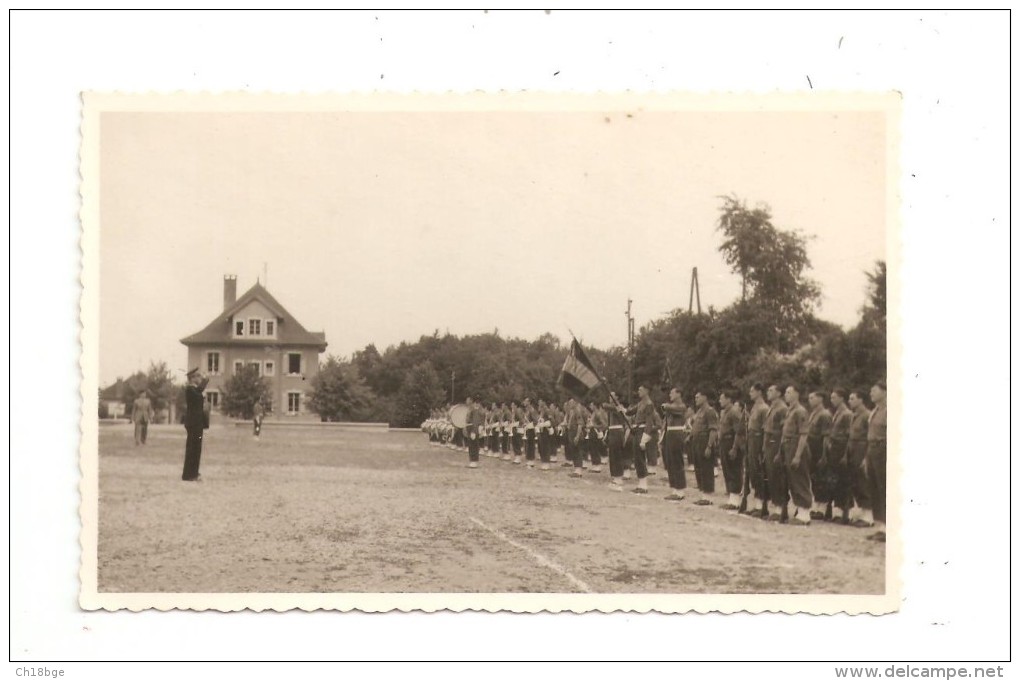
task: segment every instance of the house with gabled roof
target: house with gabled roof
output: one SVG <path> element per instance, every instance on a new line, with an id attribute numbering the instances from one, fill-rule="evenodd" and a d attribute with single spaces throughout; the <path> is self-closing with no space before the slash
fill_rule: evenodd
<path id="1" fill-rule="evenodd" d="M 306 407 L 312 380 L 318 372 L 319 356 L 327 346 L 324 332 L 309 332 L 258 282 L 238 298 L 236 276 L 224 276 L 223 309 L 205 328 L 180 340 L 188 349 L 188 367 L 200 367 L 210 378 L 204 395 L 214 413 L 220 409 L 223 387 L 230 377 L 245 367 L 253 365 L 270 384 L 270 402 L 267 406 L 267 417 L 319 419 Z"/>

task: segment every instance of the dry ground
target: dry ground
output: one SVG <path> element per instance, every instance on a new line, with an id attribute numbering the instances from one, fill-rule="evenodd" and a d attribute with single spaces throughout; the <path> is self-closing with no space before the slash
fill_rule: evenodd
<path id="1" fill-rule="evenodd" d="M 134 447 L 130 426 L 100 427 L 98 578 L 101 592 L 565 592 L 587 589 L 604 593 L 880 593 L 883 589 L 884 546 L 865 540 L 866 531 L 820 523 L 803 529 L 748 519 L 719 509 L 664 502 L 665 481 L 657 475 L 648 496 L 611 492 L 606 473 L 571 480 L 563 469 L 542 472 L 483 457 L 479 469 L 466 469 L 467 454 L 429 446 L 422 434 L 267 428 L 257 443 L 244 428 L 225 426 L 208 430 L 202 461 L 203 484 L 180 482 L 185 433 L 180 426 L 153 427 L 148 446 Z"/>

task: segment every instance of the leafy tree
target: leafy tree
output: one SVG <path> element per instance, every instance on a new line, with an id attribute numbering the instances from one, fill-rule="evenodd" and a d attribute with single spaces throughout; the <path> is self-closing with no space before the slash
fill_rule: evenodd
<path id="1" fill-rule="evenodd" d="M 228 379 L 224 385 L 223 389 L 221 409 L 226 415 L 243 419 L 252 419 L 255 404 L 263 400 L 270 392 L 270 384 L 266 379 L 260 376 L 258 367 L 254 365 L 247 365 Z"/>
<path id="2" fill-rule="evenodd" d="M 165 362 L 151 362 L 146 375 L 146 388 L 153 407 L 157 412 L 168 408 L 173 398 L 174 385 L 172 375 Z"/>
<path id="3" fill-rule="evenodd" d="M 773 332 L 762 340 L 780 350 L 788 350 L 796 345 L 790 331 L 795 331 L 812 312 L 821 298 L 818 284 L 804 276 L 804 272 L 811 268 L 807 252 L 807 237 L 797 232 L 780 230 L 773 225 L 771 211 L 764 203 L 753 209 L 748 208 L 740 199 L 732 195 L 721 197 L 723 202 L 717 228 L 723 235 L 723 241 L 719 247 L 726 263 L 741 277 L 742 291 L 741 303 L 751 302 L 770 315 Z"/>
<path id="4" fill-rule="evenodd" d="M 438 375 L 430 362 L 426 360 L 416 365 L 408 372 L 396 401 L 394 419 L 397 425 L 401 427 L 413 427 L 418 425 L 429 416 L 430 410 L 444 403 L 444 390 Z"/>
<path id="5" fill-rule="evenodd" d="M 320 367 L 318 372 L 312 381 L 312 388 L 309 398 L 309 408 L 316 413 L 325 421 L 358 420 L 371 412 L 374 396 L 371 389 L 367 387 L 353 364 L 330 354 Z"/>

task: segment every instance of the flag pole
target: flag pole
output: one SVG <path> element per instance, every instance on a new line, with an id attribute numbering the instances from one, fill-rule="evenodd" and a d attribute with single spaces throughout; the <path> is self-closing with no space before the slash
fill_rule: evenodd
<path id="1" fill-rule="evenodd" d="M 624 419 L 627 424 L 628 430 L 632 427 L 624 406 L 619 401 L 614 395 L 608 384 L 599 373 L 597 368 L 592 362 L 591 367 L 596 377 L 599 381 L 600 385 L 604 386 L 608 393 L 610 400 L 620 411 Z M 573 341 L 577 343 L 579 347 L 583 348 L 570 328 L 568 326 L 568 331 L 571 336 Z"/>

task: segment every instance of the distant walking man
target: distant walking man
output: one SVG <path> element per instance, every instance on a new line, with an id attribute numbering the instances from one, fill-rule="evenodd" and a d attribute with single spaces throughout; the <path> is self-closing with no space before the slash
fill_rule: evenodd
<path id="1" fill-rule="evenodd" d="M 885 383 L 880 382 L 871 387 L 870 396 L 875 406 L 868 422 L 867 447 L 867 476 L 869 483 L 869 492 L 875 525 L 877 532 L 867 538 L 881 542 L 886 542 L 886 474 L 887 452 L 886 442 L 887 426 L 887 392 Z"/>
<path id="2" fill-rule="evenodd" d="M 260 439 L 261 430 L 265 414 L 265 409 L 261 401 L 256 402 L 253 408 L 253 435 L 256 439 Z"/>
<path id="3" fill-rule="evenodd" d="M 134 401 L 132 412 L 132 420 L 134 424 L 134 437 L 136 446 L 146 444 L 148 426 L 153 417 L 153 409 L 147 391 L 143 390 Z"/>
<path id="4" fill-rule="evenodd" d="M 181 480 L 197 482 L 202 480 L 199 471 L 204 431 L 207 425 L 203 392 L 209 380 L 197 367 L 187 373 L 188 384 L 185 389 L 185 396 L 186 410 L 184 424 L 187 432 L 184 466 Z"/>

